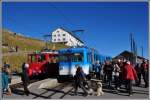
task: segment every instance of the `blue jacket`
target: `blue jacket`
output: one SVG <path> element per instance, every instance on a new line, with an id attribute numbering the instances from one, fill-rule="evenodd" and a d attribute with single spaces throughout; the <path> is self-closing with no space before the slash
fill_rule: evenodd
<path id="1" fill-rule="evenodd" d="M 102 68 L 100 64 L 96 64 L 93 66 L 93 70 L 96 72 L 100 72 Z"/>

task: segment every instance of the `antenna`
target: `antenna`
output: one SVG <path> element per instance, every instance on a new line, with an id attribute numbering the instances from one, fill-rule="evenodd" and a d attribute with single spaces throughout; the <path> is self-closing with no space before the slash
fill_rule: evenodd
<path id="1" fill-rule="evenodd" d="M 80 29 L 81 30 L 74 30 L 72 31 L 73 33 L 78 32 L 82 32 L 83 34 L 84 30 Z"/>
<path id="2" fill-rule="evenodd" d="M 47 37 L 51 37 L 51 35 L 46 34 L 42 36 L 44 37 L 44 39 L 46 42 L 45 47 L 46 45 L 46 49 L 48 49 L 48 42 Z"/>
<path id="3" fill-rule="evenodd" d="M 141 46 L 141 50 L 142 56 L 143 58 L 143 46 Z"/>

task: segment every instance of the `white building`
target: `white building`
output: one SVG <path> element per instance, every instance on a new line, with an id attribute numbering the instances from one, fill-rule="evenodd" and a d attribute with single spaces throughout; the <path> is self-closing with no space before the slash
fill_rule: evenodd
<path id="1" fill-rule="evenodd" d="M 60 28 L 56 29 L 56 30 L 52 32 L 52 40 L 50 40 L 54 43 L 63 43 L 68 46 L 83 46 L 84 45 L 83 41 L 82 41 L 72 33 L 62 28 Z"/>

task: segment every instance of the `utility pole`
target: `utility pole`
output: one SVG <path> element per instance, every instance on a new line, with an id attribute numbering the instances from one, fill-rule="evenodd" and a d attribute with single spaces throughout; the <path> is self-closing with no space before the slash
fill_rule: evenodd
<path id="1" fill-rule="evenodd" d="M 130 34 L 130 42 L 131 52 L 133 52 L 133 36 L 131 32 Z"/>
<path id="2" fill-rule="evenodd" d="M 141 46 L 141 55 L 143 58 L 143 46 Z"/>
<path id="3" fill-rule="evenodd" d="M 134 33 L 130 33 L 130 44 L 132 56 L 131 55 L 131 60 L 132 64 L 136 64 L 137 60 L 137 45 L 134 39 L 133 34 Z"/>
<path id="4" fill-rule="evenodd" d="M 134 42 L 133 35 L 134 34 L 130 33 L 130 41 L 131 53 L 132 54 L 131 57 L 131 62 L 133 65 L 134 61 L 134 48 L 133 47 L 134 43 L 133 40 Z"/>

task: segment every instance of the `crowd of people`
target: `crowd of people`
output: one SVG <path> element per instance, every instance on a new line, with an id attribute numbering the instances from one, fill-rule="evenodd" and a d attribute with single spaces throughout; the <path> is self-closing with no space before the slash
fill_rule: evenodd
<path id="1" fill-rule="evenodd" d="M 102 80 L 102 83 L 106 85 L 108 88 L 109 89 L 115 89 L 116 91 L 120 90 L 121 87 L 122 89 L 122 85 L 124 86 L 128 93 L 130 97 L 131 96 L 133 95 L 133 91 L 132 87 L 134 82 L 136 86 L 140 86 L 141 84 L 141 80 L 143 79 L 145 84 L 144 85 L 145 88 L 147 88 L 149 83 L 148 77 L 149 71 L 149 62 L 146 60 L 142 60 L 144 61 L 140 64 L 136 64 L 134 67 L 129 60 L 122 60 L 118 59 L 118 60 L 113 62 L 111 61 L 105 61 L 105 63 L 103 64 L 98 61 L 94 62 L 96 63 L 92 65 L 94 75 L 97 80 Z M 77 69 L 74 77 L 74 81 L 75 85 L 74 84 L 75 90 L 75 95 L 77 95 L 78 88 L 80 88 L 84 91 L 84 95 L 87 96 L 89 94 L 88 91 L 91 88 L 87 81 L 93 77 L 88 78 L 84 71 L 80 65 L 76 65 L 76 69 Z M 3 93 L 7 92 L 6 93 L 6 94 L 11 95 L 11 90 L 9 86 L 9 85 L 11 82 L 11 78 L 10 65 L 5 62 L 2 68 L 2 81 Z M 29 64 L 27 63 L 23 63 L 22 68 L 22 73 L 21 78 L 23 83 L 24 89 L 24 93 L 28 96 L 30 92 L 29 92 L 28 88 L 29 82 L 29 78 L 27 74 L 28 68 L 29 68 Z M 88 88 L 84 87 L 87 86 Z"/>
<path id="2" fill-rule="evenodd" d="M 131 96 L 133 95 L 133 90 L 132 88 L 134 83 L 136 86 L 140 86 L 141 84 L 141 79 L 143 79 L 145 84 L 144 84 L 145 86 L 143 87 L 147 88 L 149 83 L 148 82 L 148 73 L 149 65 L 147 60 L 142 60 L 144 61 L 140 64 L 135 65 L 137 66 L 133 66 L 130 61 L 126 60 L 122 60 L 118 59 L 118 60 L 113 62 L 111 61 L 106 61 L 104 62 L 106 63 L 102 64 L 98 61 L 95 62 L 95 64 L 93 64 L 93 72 L 95 73 L 96 79 L 100 80 L 110 89 L 114 89 L 118 92 L 122 86 L 124 86 L 126 90 L 130 97 Z M 77 94 L 77 90 L 79 86 L 82 90 L 83 90 L 85 95 L 89 94 L 88 93 L 85 87 L 85 84 L 87 84 L 86 80 L 88 79 L 81 66 L 78 65 L 75 77 L 75 94 Z"/>

